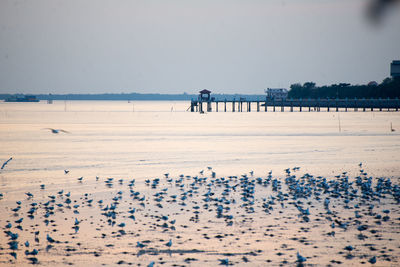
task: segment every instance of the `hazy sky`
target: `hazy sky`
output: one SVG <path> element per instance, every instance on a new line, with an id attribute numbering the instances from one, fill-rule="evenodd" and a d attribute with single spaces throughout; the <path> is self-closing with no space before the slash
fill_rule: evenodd
<path id="1" fill-rule="evenodd" d="M 393 59 L 400 59 L 400 9 L 395 7 L 379 25 L 372 25 L 365 17 L 365 0 L 142 0 L 29 0 L 21 1 L 0 0 L 0 93 L 93 93 L 116 92 L 165 93 L 195 93 L 200 89 L 206 88 L 218 93 L 262 93 L 266 87 L 289 87 L 291 83 L 313 81 L 319 85 L 346 82 L 363 84 L 373 80 L 380 82 L 389 75 L 390 63 Z"/>

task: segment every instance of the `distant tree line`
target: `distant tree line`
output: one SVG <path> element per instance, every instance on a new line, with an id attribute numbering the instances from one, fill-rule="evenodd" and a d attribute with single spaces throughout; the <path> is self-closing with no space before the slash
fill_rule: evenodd
<path id="1" fill-rule="evenodd" d="M 313 82 L 307 82 L 302 85 L 299 83 L 293 84 L 290 86 L 290 90 L 287 97 L 296 99 L 303 98 L 338 98 L 342 99 L 347 98 L 367 98 L 365 99 L 374 98 L 400 98 L 400 78 L 398 77 L 396 78 L 388 78 L 384 79 L 382 83 L 378 84 L 374 82 L 372 82 L 367 85 L 351 85 L 347 83 L 334 84 L 327 86 L 318 86 Z"/>

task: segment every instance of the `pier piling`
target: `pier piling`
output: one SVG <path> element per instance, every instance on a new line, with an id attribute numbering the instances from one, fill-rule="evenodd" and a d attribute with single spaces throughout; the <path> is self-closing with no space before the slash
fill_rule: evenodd
<path id="1" fill-rule="evenodd" d="M 230 102 L 232 106 L 231 112 L 252 112 L 252 105 L 255 104 L 254 110 L 259 113 L 261 110 L 260 106 L 264 106 L 264 112 L 268 112 L 268 107 L 272 107 L 272 111 L 276 113 L 276 107 L 280 108 L 281 113 L 285 111 L 285 107 L 289 108 L 290 112 L 294 112 L 298 107 L 297 111 L 302 112 L 308 107 L 308 112 L 315 111 L 320 112 L 322 107 L 323 111 L 330 112 L 333 108 L 337 113 L 341 109 L 348 113 L 349 109 L 356 112 L 361 108 L 363 112 L 370 111 L 394 111 L 398 112 L 400 107 L 400 99 L 308 99 L 304 100 L 298 99 L 281 99 L 277 100 L 271 99 L 250 101 L 245 99 L 235 100 L 225 100 L 221 101 L 213 99 L 201 100 L 192 100 L 189 108 L 191 112 L 197 112 L 204 113 L 205 111 L 212 112 L 214 103 L 215 103 L 215 112 L 220 112 L 220 106 L 219 104 L 223 102 L 224 106 L 223 105 L 224 112 L 228 112 L 227 107 Z M 245 110 L 243 110 L 243 106 L 245 106 Z"/>

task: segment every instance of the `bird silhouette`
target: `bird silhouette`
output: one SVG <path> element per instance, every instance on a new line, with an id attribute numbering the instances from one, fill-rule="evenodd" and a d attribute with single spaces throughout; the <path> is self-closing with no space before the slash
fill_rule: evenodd
<path id="1" fill-rule="evenodd" d="M 10 158 L 4 162 L 2 166 L 1 165 L 1 169 L 5 169 L 4 168 L 8 163 L 8 161 L 9 163 L 11 159 L 12 161 L 12 157 Z"/>
<path id="2" fill-rule="evenodd" d="M 220 261 L 220 265 L 229 265 L 230 263 L 228 258 L 224 259 L 217 259 Z"/>
<path id="3" fill-rule="evenodd" d="M 142 248 L 146 246 L 146 245 L 138 241 L 136 247 Z"/>
<path id="4" fill-rule="evenodd" d="M 308 260 L 307 259 L 307 258 L 302 256 L 298 251 L 297 253 L 297 262 L 302 263 Z"/>
<path id="5" fill-rule="evenodd" d="M 53 243 L 56 241 L 51 237 L 50 238 L 49 234 L 47 234 L 47 238 L 46 236 L 48 242 Z"/>
<path id="6" fill-rule="evenodd" d="M 5 169 L 4 168 L 8 163 L 10 161 L 14 158 L 10 157 L 8 160 L 3 163 L 1 169 Z"/>
<path id="7" fill-rule="evenodd" d="M 71 133 L 62 129 L 47 128 L 44 128 L 44 130 L 50 130 L 53 134 L 57 134 L 61 132 L 66 133 Z"/>
<path id="8" fill-rule="evenodd" d="M 368 260 L 371 264 L 375 264 L 377 260 L 376 261 L 376 256 L 374 256 Z"/>

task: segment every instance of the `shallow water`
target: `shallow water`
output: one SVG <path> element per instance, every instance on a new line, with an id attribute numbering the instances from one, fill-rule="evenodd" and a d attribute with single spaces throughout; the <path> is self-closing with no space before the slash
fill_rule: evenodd
<path id="1" fill-rule="evenodd" d="M 360 175 L 360 161 L 367 177 L 389 177 L 395 185 L 399 183 L 400 134 L 389 127 L 398 128 L 400 124 L 399 112 L 275 112 L 211 113 L 203 114 L 186 112 L 189 102 L 56 101 L 50 105 L 43 103 L 0 103 L 0 162 L 13 158 L 0 173 L 0 192 L 4 195 L 0 202 L 0 228 L 11 222 L 13 232 L 18 232 L 20 242 L 16 260 L 10 255 L 9 238 L 5 233 L 0 236 L 1 264 L 29 265 L 23 244 L 27 240 L 39 251 L 37 258 L 42 265 L 59 265 L 72 264 L 97 266 L 101 263 L 114 265 L 118 262 L 147 265 L 152 261 L 166 265 L 217 265 L 220 259 L 229 258 L 230 262 L 241 265 L 247 260 L 249 265 L 264 265 L 295 264 L 297 251 L 307 258 L 307 264 L 321 265 L 336 264 L 332 260 L 351 265 L 368 264 L 369 255 L 377 255 L 379 265 L 397 265 L 399 252 L 399 210 L 392 196 L 374 202 L 374 216 L 385 208 L 391 210 L 389 222 L 369 227 L 380 231 L 363 240 L 357 239 L 357 224 L 372 223 L 361 205 L 363 216 L 346 231 L 337 231 L 334 237 L 326 235 L 331 231 L 331 216 L 324 213 L 323 200 L 312 198 L 302 201 L 311 208 L 310 222 L 302 222 L 296 207 L 290 204 L 267 213 L 262 209 L 263 199 L 275 194 L 269 186 L 256 186 L 254 213 L 249 213 L 241 201 L 240 192 L 230 192 L 228 197 L 237 201 L 229 204 L 234 219 L 216 218 L 216 205 L 204 209 L 203 195 L 210 189 L 221 197 L 224 187 L 211 176 L 214 171 L 216 178 L 234 176 L 230 181 L 230 185 L 239 184 L 241 175 L 246 174 L 250 179 L 260 178 L 265 179 L 271 169 L 274 178 L 284 183 L 286 175 L 284 169 L 299 166 L 296 178 L 308 173 L 333 179 L 346 170 L 351 180 Z M 109 225 L 101 209 L 115 201 L 119 202 L 116 223 L 125 222 L 125 234 L 118 233 L 121 227 Z M 46 213 L 44 204 L 50 199 L 48 195 L 55 195 L 55 201 L 48 205 L 64 204 L 56 208 L 47 227 L 44 222 Z M 354 217 L 354 209 L 344 209 L 342 201 L 337 200 L 334 215 L 341 219 Z M 21 225 L 24 230 L 14 229 L 16 220 L 26 214 L 34 202 L 40 206 L 33 219 L 25 218 Z M 340 252 L 351 242 L 356 248 L 353 259 L 346 259 Z M 179 198 L 188 190 L 193 190 L 185 206 L 169 197 L 176 194 Z M 167 187 L 162 208 L 158 207 L 154 195 Z M 139 192 L 146 197 L 142 202 L 132 198 L 130 189 Z M 146 185 L 145 180 L 160 178 L 160 182 L 154 189 Z M 137 208 L 136 221 L 128 219 L 130 206 Z M 77 235 L 73 229 L 75 217 L 82 221 Z M 53 134 L 46 128 L 63 129 L 71 133 Z M 161 215 L 169 215 L 168 228 L 162 227 Z M 47 232 L 60 243 L 45 242 Z M 136 248 L 136 242 L 148 240 L 144 249 Z M 192 183 L 195 176 L 207 178 L 206 182 Z M 68 209 L 66 192 L 71 192 L 72 203 Z M 105 186 L 107 177 L 113 177 L 113 187 Z M 39 242 L 34 242 L 34 231 L 40 231 Z M 131 179 L 136 179 L 134 188 L 127 185 Z M 170 238 L 173 242 L 171 248 L 164 245 Z M 10 211 L 17 206 L 22 206 L 19 212 Z M 181 174 L 190 176 L 179 182 Z M 35 196 L 29 199 L 25 192 L 30 192 Z M 163 173 L 169 173 L 170 182 L 164 177 Z M 50 243 L 53 247 L 46 252 L 46 248 Z M 169 221 L 173 219 L 177 220 L 173 226 Z M 385 252 L 376 254 L 374 249 Z M 72 205 L 80 205 L 76 210 Z"/>

